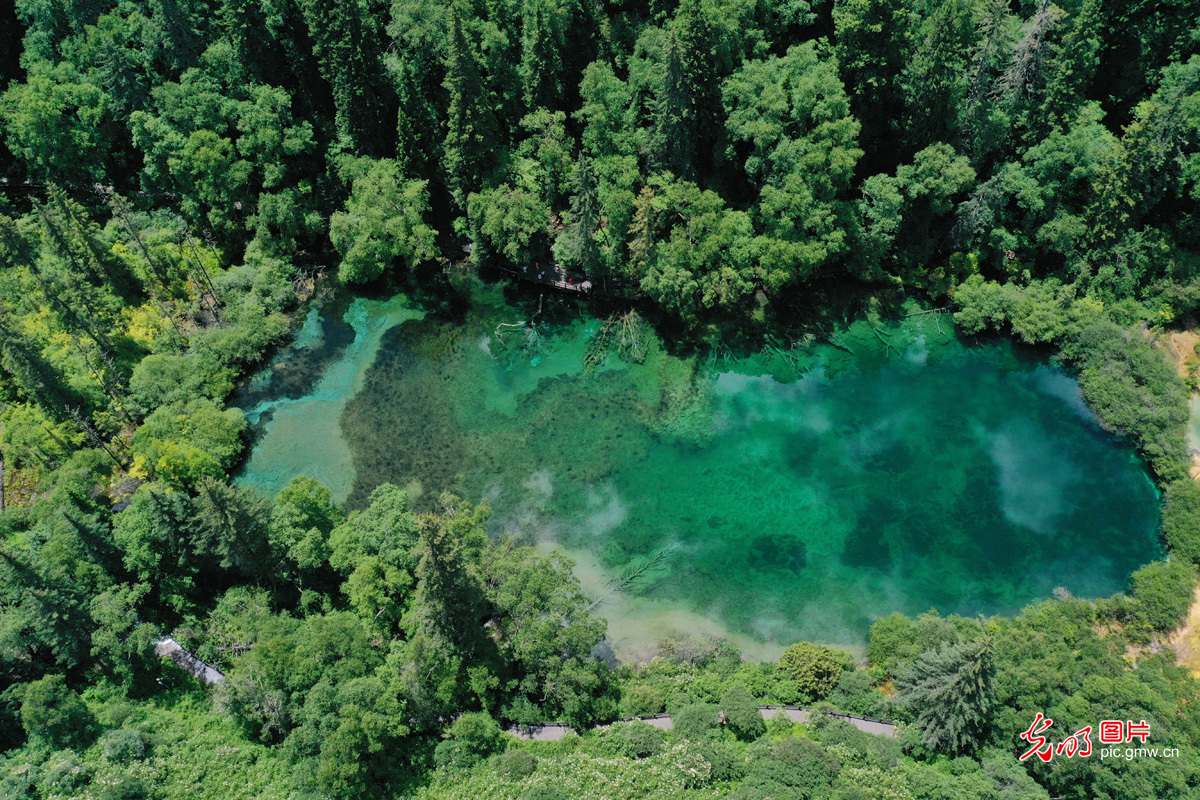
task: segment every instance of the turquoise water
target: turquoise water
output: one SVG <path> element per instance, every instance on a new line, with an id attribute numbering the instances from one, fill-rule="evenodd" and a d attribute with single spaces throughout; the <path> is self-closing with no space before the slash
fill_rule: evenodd
<path id="1" fill-rule="evenodd" d="M 406 487 L 421 505 L 445 489 L 493 506 L 492 528 L 572 555 L 585 588 L 598 599 L 618 652 L 631 653 L 663 636 L 699 633 L 730 636 L 749 653 L 769 655 L 799 638 L 860 648 L 872 619 L 893 612 L 1008 613 L 1061 587 L 1079 596 L 1105 596 L 1121 590 L 1130 572 L 1157 555 L 1157 495 L 1135 453 L 1100 430 L 1069 376 L 1003 343 L 974 345 L 956 339 L 949 318 L 923 314 L 892 324 L 862 320 L 833 337 L 837 347 L 805 341 L 743 357 L 681 357 L 669 354 L 646 327 L 631 327 L 641 363 L 614 345 L 600 361 L 593 349 L 601 322 L 567 314 L 559 324 L 520 325 L 532 312 L 506 306 L 493 291 L 456 318 L 413 310 L 402 300 L 355 300 L 346 310 L 307 320 L 304 334 L 242 398 L 259 438 L 240 481 L 274 491 L 298 473 L 322 479 L 352 508 L 384 480 Z"/>

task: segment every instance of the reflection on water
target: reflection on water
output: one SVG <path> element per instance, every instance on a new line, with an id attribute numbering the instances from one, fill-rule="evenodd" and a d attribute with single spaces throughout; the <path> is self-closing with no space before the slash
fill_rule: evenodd
<path id="1" fill-rule="evenodd" d="M 954 338 L 947 320 L 925 315 L 879 330 L 859 321 L 830 345 L 721 361 L 673 357 L 652 341 L 643 364 L 606 363 L 585 371 L 585 354 L 600 325 L 590 318 L 538 329 L 496 327 L 525 317 L 492 296 L 458 322 L 410 311 L 401 301 L 355 301 L 346 315 L 354 340 L 330 351 L 332 335 L 311 336 L 279 359 L 249 412 L 266 421 L 241 481 L 274 490 L 300 472 L 325 480 L 352 507 L 384 480 L 431 494 L 444 490 L 492 503 L 494 533 L 512 533 L 571 554 L 586 588 L 600 599 L 617 650 L 630 651 L 665 635 L 703 631 L 733 636 L 748 652 L 767 655 L 800 638 L 860 647 L 872 619 L 896 610 L 971 613 L 1011 612 L 1061 586 L 1083 597 L 1119 592 L 1130 572 L 1158 554 L 1156 492 L 1132 452 L 1099 430 L 1070 377 L 1000 345 L 968 346 Z M 302 397 L 272 394 L 281 367 L 308 354 L 319 377 Z"/>

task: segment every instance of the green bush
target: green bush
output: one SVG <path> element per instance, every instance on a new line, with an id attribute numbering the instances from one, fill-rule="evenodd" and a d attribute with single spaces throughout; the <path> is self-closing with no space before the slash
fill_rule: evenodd
<path id="1" fill-rule="evenodd" d="M 898 665 L 919 655 L 922 651 L 913 630 L 914 622 L 903 614 L 898 612 L 878 619 L 871 626 L 869 632 L 867 654 L 871 664 L 890 674 Z"/>
<path id="2" fill-rule="evenodd" d="M 618 731 L 624 746 L 625 754 L 633 758 L 645 758 L 660 752 L 664 743 L 664 736 L 658 728 L 643 722 L 614 724 L 613 729 Z"/>
<path id="3" fill-rule="evenodd" d="M 21 706 L 20 713 L 22 723 L 29 737 L 57 749 L 73 749 L 83 747 L 92 737 L 94 718 L 80 697 L 66 685 L 65 677 L 59 675 L 49 675 L 39 680 L 26 684 L 20 691 Z"/>
<path id="4" fill-rule="evenodd" d="M 99 800 L 147 800 L 153 796 L 149 787 L 140 780 L 133 778 L 128 778 L 111 783 L 107 782 L 101 784 L 95 796 Z"/>
<path id="5" fill-rule="evenodd" d="M 766 723 L 758 709 L 758 703 L 745 686 L 735 685 L 727 690 L 721 699 L 720 705 L 725 717 L 727 727 L 738 738 L 745 741 L 753 741 L 766 733 Z"/>
<path id="6" fill-rule="evenodd" d="M 1176 627 L 1183 621 L 1191 605 L 1196 581 L 1196 572 L 1192 564 L 1181 559 L 1174 559 L 1168 562 L 1152 562 L 1133 574 L 1130 582 L 1131 592 L 1135 600 L 1133 607 L 1134 625 L 1144 631 L 1164 632 Z"/>
<path id="7" fill-rule="evenodd" d="M 643 684 L 638 684 L 630 688 L 623 696 L 623 702 L 628 714 L 636 716 L 649 715 L 662 712 L 665 707 L 665 701 L 661 694 L 653 687 Z"/>
<path id="8" fill-rule="evenodd" d="M 537 767 L 537 759 L 529 752 L 519 749 L 512 749 L 504 752 L 495 757 L 495 768 L 499 774 L 513 781 L 521 781 L 533 774 Z"/>
<path id="9" fill-rule="evenodd" d="M 233 389 L 233 370 L 226 368 L 220 368 L 195 356 L 163 353 L 148 355 L 134 367 L 129 385 L 130 393 L 134 400 L 148 412 L 167 404 L 182 404 L 199 397 L 220 400 Z"/>
<path id="10" fill-rule="evenodd" d="M 782 785 L 792 790 L 782 796 L 817 797 L 827 797 L 828 788 L 839 772 L 839 761 L 813 741 L 795 737 L 789 737 L 760 750 L 748 765 L 745 786 L 750 789 Z M 754 793 L 747 797 L 758 797 Z"/>
<path id="11" fill-rule="evenodd" d="M 704 758 L 711 766 L 711 777 L 713 781 L 733 781 L 742 779 L 745 774 L 744 760 L 730 743 L 717 741 L 698 745 L 697 749 Z"/>
<path id="12" fill-rule="evenodd" d="M 105 758 L 116 763 L 126 763 L 143 759 L 146 753 L 145 743 L 141 734 L 137 731 L 126 729 L 110 730 L 102 736 L 100 743 Z"/>
<path id="13" fill-rule="evenodd" d="M 698 741 L 715 738 L 719 733 L 719 708 L 712 704 L 699 703 L 683 707 L 672 713 L 674 729 L 685 738 Z"/>
<path id="14" fill-rule="evenodd" d="M 444 767 L 466 769 L 471 767 L 504 748 L 504 734 L 490 715 L 484 712 L 462 714 L 450 728 L 447 739 L 437 745 L 434 755 L 435 765 L 440 768 Z"/>
<path id="15" fill-rule="evenodd" d="M 43 769 L 38 785 L 43 796 L 59 795 L 64 796 L 72 795 L 90 780 L 91 770 L 74 751 L 67 750 L 56 753 L 48 759 Z"/>
<path id="16" fill-rule="evenodd" d="M 849 670 L 843 673 L 835 690 L 828 698 L 829 702 L 839 710 L 848 712 L 881 717 L 886 715 L 888 707 L 888 699 L 884 694 L 874 689 L 875 678 L 871 671 L 863 670 Z"/>
<path id="17" fill-rule="evenodd" d="M 526 788 L 524 792 L 520 795 L 520 800 L 570 800 L 566 792 L 558 787 L 547 785 L 535 785 Z"/>
<path id="18" fill-rule="evenodd" d="M 1173 557 L 1186 560 L 1193 564 L 1200 564 L 1200 483 L 1188 477 L 1174 481 L 1167 486 L 1165 490 L 1162 527 L 1164 540 Z"/>
<path id="19" fill-rule="evenodd" d="M 808 642 L 801 642 L 791 645 L 779 660 L 778 671 L 795 682 L 798 699 L 804 702 L 819 700 L 830 694 L 837 685 L 843 672 L 854 667 L 853 657 L 845 651 Z"/>
<path id="20" fill-rule="evenodd" d="M 1189 414 L 1187 389 L 1159 350 L 1137 332 L 1125 330 L 1108 321 L 1098 321 L 1083 327 L 1063 344 L 1064 352 L 1080 366 L 1079 382 L 1085 399 L 1107 426 L 1134 439 L 1159 476 L 1166 479 L 1187 477 L 1185 427 Z"/>

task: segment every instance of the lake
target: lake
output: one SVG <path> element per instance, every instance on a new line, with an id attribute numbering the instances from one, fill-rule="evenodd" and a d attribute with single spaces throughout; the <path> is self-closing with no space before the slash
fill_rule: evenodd
<path id="1" fill-rule="evenodd" d="M 445 490 L 492 505 L 492 534 L 511 534 L 574 558 L 580 580 L 610 622 L 610 639 L 619 654 L 638 655 L 663 636 L 725 635 L 751 655 L 770 657 L 801 638 L 861 650 L 871 621 L 890 612 L 1008 613 L 1061 588 L 1083 598 L 1121 591 L 1133 569 L 1160 555 L 1157 492 L 1132 448 L 1102 431 L 1069 375 L 1006 342 L 958 339 L 950 316 L 917 313 L 892 323 L 862 319 L 822 341 L 802 340 L 748 354 L 675 355 L 634 317 L 604 323 L 580 311 L 530 326 L 531 307 L 508 306 L 494 286 L 457 314 L 427 313 L 400 296 L 389 300 L 345 299 L 310 313 L 294 342 L 246 385 L 238 400 L 254 427 L 257 439 L 238 482 L 275 492 L 300 473 L 322 480 L 350 508 L 362 506 L 373 487 L 388 481 L 407 488 L 419 508 Z"/>

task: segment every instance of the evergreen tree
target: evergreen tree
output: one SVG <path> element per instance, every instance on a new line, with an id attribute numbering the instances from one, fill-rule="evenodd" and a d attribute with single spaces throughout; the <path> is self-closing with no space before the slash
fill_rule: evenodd
<path id="1" fill-rule="evenodd" d="M 1012 115 L 1015 123 L 1027 125 L 1029 109 L 1036 106 L 1042 96 L 1046 77 L 1046 65 L 1055 48 L 1055 36 L 1067 12 L 1047 0 L 1043 0 L 1038 9 L 1022 28 L 1022 35 L 1015 45 L 1008 64 L 997 80 L 992 91 L 1000 105 Z"/>
<path id="2" fill-rule="evenodd" d="M 715 32 L 698 0 L 684 0 L 670 26 L 665 44 L 663 70 L 656 96 L 654 129 L 651 141 L 652 161 L 658 169 L 669 171 L 678 178 L 693 182 L 711 175 L 713 153 L 720 131 L 720 113 L 721 105 L 720 82 L 722 78 L 717 61 L 717 44 Z"/>
<path id="3" fill-rule="evenodd" d="M 595 237 L 601 225 L 595 179 L 592 163 L 586 156 L 581 155 L 576 167 L 574 176 L 575 190 L 571 197 L 568 225 L 554 243 L 554 252 L 557 260 L 577 266 L 588 274 L 594 273 L 601 262 L 601 253 Z"/>
<path id="4" fill-rule="evenodd" d="M 489 101 L 479 62 L 464 32 L 458 11 L 454 10 L 451 14 L 445 85 L 448 96 L 448 124 L 443 158 L 449 187 L 460 208 L 465 207 L 467 195 L 479 189 L 495 155 L 494 149 L 498 143 L 498 128 L 493 108 Z"/>
<path id="5" fill-rule="evenodd" d="M 57 419 L 65 419 L 67 407 L 78 407 L 83 401 L 66 383 L 51 364 L 47 362 L 35 344 L 20 328 L 18 319 L 9 306 L 0 301 L 0 386 L 10 389 L 13 395 L 39 404 Z"/>
<path id="6" fill-rule="evenodd" d="M 953 141 L 957 136 L 960 111 L 970 88 L 967 78 L 970 52 L 975 49 L 977 32 L 975 21 L 977 6 L 976 0 L 949 0 L 940 4 L 915 32 L 916 45 L 898 81 L 907 102 L 904 123 L 905 137 L 914 151 L 937 141 Z"/>
<path id="7" fill-rule="evenodd" d="M 415 617 L 424 632 L 446 643 L 465 660 L 474 661 L 485 649 L 484 621 L 488 618 L 488 608 L 479 576 L 471 561 L 483 544 L 482 531 L 471 525 L 455 524 L 443 515 L 425 515 L 419 519 L 419 540 L 416 547 L 418 591 L 415 600 Z M 472 513 L 465 508 L 460 512 L 466 517 Z"/>
<path id="8" fill-rule="evenodd" d="M 897 675 L 896 681 L 901 703 L 913 716 L 924 740 L 929 746 L 952 755 L 974 752 L 985 740 L 990 730 L 994 700 L 994 671 L 991 640 L 981 639 L 942 646 L 924 653 Z"/>
<path id="9" fill-rule="evenodd" d="M 272 570 L 278 560 L 272 552 L 269 535 L 272 510 L 270 499 L 251 489 L 234 487 L 223 481 L 207 479 L 198 484 L 194 504 L 197 535 L 196 543 L 198 552 L 218 558 L 221 568 L 235 570 L 243 576 L 261 583 L 277 580 L 280 576 Z"/>
<path id="10" fill-rule="evenodd" d="M 394 94 L 383 77 L 381 27 L 367 0 L 301 0 L 308 29 L 322 76 L 332 89 L 339 149 L 347 149 L 359 154 L 381 157 L 392 155 L 396 104 Z"/>
<path id="11" fill-rule="evenodd" d="M 1033 131 L 1040 132 L 1064 128 L 1074 117 L 1084 101 L 1098 68 L 1102 19 L 1102 0 L 1083 0 L 1081 8 L 1073 17 L 1059 47 L 1047 68 L 1046 84 L 1037 114 L 1034 118 Z"/>
<path id="12" fill-rule="evenodd" d="M 525 109 L 530 112 L 540 108 L 557 109 L 563 107 L 563 63 L 566 46 L 566 32 L 572 22 L 559 0 L 521 0 L 521 55 L 520 72 Z"/>
<path id="13" fill-rule="evenodd" d="M 863 122 L 864 128 L 862 141 L 873 171 L 889 169 L 900 159 L 887 152 L 886 140 L 890 133 L 891 121 L 900 117 L 902 105 L 895 83 L 908 58 L 908 37 L 912 19 L 910 3 L 905 0 L 834 0 L 833 11 L 835 53 L 840 72 L 848 94 L 852 99 L 853 115 Z"/>
<path id="14" fill-rule="evenodd" d="M 655 124 L 651 144 L 654 164 L 658 167 L 684 179 L 694 176 L 695 137 L 695 127 L 685 79 L 684 53 L 675 30 L 671 28 L 668 32 L 665 48 L 664 71 L 656 99 L 654 111 Z"/>

